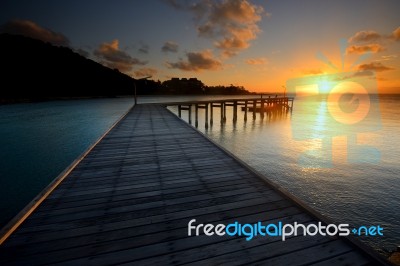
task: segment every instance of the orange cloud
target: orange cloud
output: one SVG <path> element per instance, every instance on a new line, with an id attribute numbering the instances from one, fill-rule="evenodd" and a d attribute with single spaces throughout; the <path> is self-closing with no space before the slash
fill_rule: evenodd
<path id="1" fill-rule="evenodd" d="M 54 45 L 61 46 L 68 46 L 69 40 L 63 34 L 54 32 L 48 29 L 43 28 L 34 22 L 27 20 L 13 20 L 4 24 L 0 28 L 0 33 L 6 33 L 26 36 L 32 38 L 41 40 L 45 42 L 48 42 Z"/>
<path id="2" fill-rule="evenodd" d="M 267 64 L 267 59 L 262 57 L 263 58 L 252 58 L 245 60 L 246 63 L 250 65 L 262 65 Z"/>
<path id="3" fill-rule="evenodd" d="M 100 62 L 110 68 L 117 69 L 122 72 L 127 72 L 131 70 L 134 65 L 144 65 L 148 62 L 141 61 L 136 58 L 132 58 L 130 55 L 123 51 L 119 50 L 119 41 L 116 39 L 109 43 L 103 43 L 94 51 L 94 55 L 98 57 L 102 61 Z"/>
<path id="4" fill-rule="evenodd" d="M 151 68 L 143 68 L 139 69 L 135 71 L 134 70 L 135 77 L 139 77 L 137 78 L 152 76 L 156 74 L 157 74 L 157 69 Z"/>
<path id="5" fill-rule="evenodd" d="M 307 69 L 309 70 L 305 70 L 304 69 L 303 74 L 308 75 L 314 75 L 323 74 L 324 72 L 320 69 Z"/>
<path id="6" fill-rule="evenodd" d="M 381 61 L 386 61 L 395 60 L 397 57 L 397 55 L 384 55 L 382 56 L 381 57 Z"/>
<path id="7" fill-rule="evenodd" d="M 385 66 L 382 64 L 378 62 L 374 62 L 367 64 L 363 64 L 358 67 L 359 70 L 364 71 L 374 71 L 379 72 L 391 70 L 394 70 L 394 68 L 389 67 Z"/>
<path id="8" fill-rule="evenodd" d="M 393 31 L 392 36 L 393 37 L 395 41 L 400 41 L 400 27 L 397 28 L 397 29 Z"/>
<path id="9" fill-rule="evenodd" d="M 368 42 L 375 41 L 379 40 L 382 36 L 378 33 L 374 31 L 359 31 L 353 36 L 349 38 L 349 42 L 351 43 L 358 42 Z"/>
<path id="10" fill-rule="evenodd" d="M 186 71 L 195 71 L 195 72 L 203 70 L 216 70 L 220 69 L 222 64 L 219 60 L 213 58 L 213 53 L 209 50 L 203 50 L 205 51 L 195 52 L 190 52 L 186 54 L 187 58 L 187 61 L 180 60 L 180 61 L 174 63 L 168 62 L 166 63 L 167 67 L 171 68 L 180 69 Z"/>
<path id="11" fill-rule="evenodd" d="M 346 52 L 349 54 L 362 54 L 370 52 L 375 53 L 383 51 L 385 51 L 385 48 L 379 44 L 369 44 L 365 45 L 353 45 L 347 48 Z"/>
<path id="12" fill-rule="evenodd" d="M 260 30 L 257 24 L 261 19 L 263 15 L 268 15 L 261 6 L 255 5 L 246 0 L 237 0 L 209 1 L 205 1 L 189 4 L 183 1 L 169 0 L 169 4 L 174 7 L 181 10 L 188 10 L 194 14 L 197 25 L 197 29 L 199 36 L 214 39 L 214 46 L 221 50 L 224 56 L 230 57 L 249 47 L 252 40 L 256 39 Z"/>

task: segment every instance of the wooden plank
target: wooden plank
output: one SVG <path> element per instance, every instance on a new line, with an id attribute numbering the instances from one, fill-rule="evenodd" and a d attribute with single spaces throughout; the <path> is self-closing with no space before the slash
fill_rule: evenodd
<path id="1" fill-rule="evenodd" d="M 324 266 L 339 265 L 360 266 L 367 265 L 371 265 L 369 261 L 358 252 L 354 251 L 350 251 L 339 255 L 329 259 L 322 260 L 322 261 L 311 264 L 311 265 L 316 266 Z"/>
<path id="2" fill-rule="evenodd" d="M 172 252 L 183 252 L 190 248 L 203 252 L 204 244 L 210 245 L 214 244 L 213 248 L 219 248 L 222 252 L 224 246 L 228 248 L 236 243 L 229 242 L 228 245 L 224 244 L 226 240 L 231 241 L 239 238 L 237 237 L 208 237 L 203 235 L 194 239 L 186 235 L 186 230 L 178 229 L 173 230 L 164 230 L 155 234 L 147 234 L 135 237 L 117 236 L 117 238 L 113 238 L 113 245 L 109 244 L 110 239 L 101 239 L 101 237 L 94 239 L 87 239 L 81 243 L 85 243 L 85 246 L 80 246 L 75 248 L 67 249 L 69 243 L 65 242 L 58 245 L 54 243 L 43 243 L 48 246 L 45 250 L 49 248 L 55 249 L 54 251 L 46 252 L 47 256 L 42 258 L 34 262 L 47 263 L 54 263 L 64 259 L 72 260 L 68 263 L 74 263 L 77 265 L 85 265 L 90 261 L 102 261 L 108 264 L 122 263 L 125 260 L 129 260 L 141 258 L 150 258 L 152 265 L 155 265 L 152 259 L 155 256 L 164 255 Z M 276 242 L 281 247 L 281 242 L 279 238 L 257 238 L 253 243 L 241 238 L 244 244 L 251 245 L 263 243 Z M 310 217 L 302 214 L 292 216 L 285 218 L 278 217 L 285 222 L 293 222 L 296 220 L 304 222 L 309 222 Z M 263 216 L 263 214 L 258 214 L 242 217 L 239 221 L 243 223 L 249 222 L 253 222 Z M 36 256 L 42 249 L 39 244 L 31 245 L 28 249 L 32 256 Z M 18 250 L 19 255 L 29 256 L 25 252 L 23 245 Z M 94 240 L 97 252 L 93 252 L 91 244 Z M 236 221 L 236 220 L 222 221 L 226 223 Z M 275 212 L 273 217 L 279 216 L 279 213 Z M 270 222 L 277 222 L 277 219 L 271 219 Z M 137 265 L 145 265 L 142 261 Z M 72 242 L 76 244 L 77 240 Z M 170 249 L 173 245 L 173 250 Z"/>

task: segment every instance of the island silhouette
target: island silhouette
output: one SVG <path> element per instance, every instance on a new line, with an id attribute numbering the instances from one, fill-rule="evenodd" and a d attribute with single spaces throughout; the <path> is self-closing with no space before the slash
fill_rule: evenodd
<path id="1" fill-rule="evenodd" d="M 135 79 L 121 72 L 117 69 L 112 69 L 85 57 L 67 47 L 53 45 L 45 42 L 20 35 L 14 35 L 3 33 L 0 37 L 0 59 L 2 88 L 0 92 L 0 103 L 8 103 L 26 101 L 40 101 L 58 99 L 100 97 L 112 97 L 133 95 L 135 82 L 138 95 L 160 95 L 205 94 L 209 95 L 216 94 L 250 94 L 245 88 L 240 86 L 207 86 L 196 78 L 172 78 L 163 82 L 151 80 Z"/>

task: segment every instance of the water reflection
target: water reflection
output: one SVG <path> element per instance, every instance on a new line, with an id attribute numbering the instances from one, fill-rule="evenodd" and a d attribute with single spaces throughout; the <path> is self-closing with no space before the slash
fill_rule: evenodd
<path id="1" fill-rule="evenodd" d="M 397 144 L 400 143 L 400 96 L 384 96 L 380 98 L 374 95 L 370 95 L 370 111 L 363 120 L 351 125 L 342 123 L 334 118 L 338 113 L 333 114 L 329 111 L 327 99 L 322 97 L 304 99 L 296 98 L 293 113 L 267 114 L 262 121 L 258 113 L 255 121 L 250 114 L 248 121 L 244 123 L 244 112 L 239 112 L 237 123 L 233 125 L 231 108 L 227 108 L 227 122 L 221 126 L 219 122 L 219 113 L 216 109 L 214 126 L 206 131 L 204 127 L 204 112 L 199 112 L 199 130 L 218 143 L 223 146 L 270 179 L 285 188 L 317 210 L 337 223 L 348 223 L 353 226 L 381 224 L 386 232 L 384 237 L 376 238 L 362 238 L 365 242 L 382 252 L 395 248 L 400 242 L 400 235 L 397 222 L 400 218 L 400 214 L 396 209 L 400 202 L 400 180 L 397 173 L 400 172 L 400 150 Z M 350 106 L 341 107 L 349 112 L 356 110 Z M 373 153 L 380 150 L 381 156 L 379 161 Z M 350 98 L 344 101 L 358 103 Z M 302 163 L 302 158 L 307 160 Z"/>

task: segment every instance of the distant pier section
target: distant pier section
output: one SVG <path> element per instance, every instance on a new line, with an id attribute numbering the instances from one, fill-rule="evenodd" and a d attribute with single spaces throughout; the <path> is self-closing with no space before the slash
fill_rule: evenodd
<path id="1" fill-rule="evenodd" d="M 198 117 L 199 109 L 205 109 L 205 128 L 207 128 L 214 123 L 214 108 L 220 109 L 220 123 L 223 124 L 227 121 L 227 107 L 233 109 L 233 115 L 232 119 L 234 123 L 237 122 L 238 116 L 238 108 L 239 106 L 244 113 L 244 121 L 247 121 L 249 113 L 255 121 L 258 112 L 260 119 L 264 119 L 265 116 L 274 113 L 283 113 L 292 112 L 294 97 L 280 97 L 276 96 L 274 97 L 261 95 L 260 97 L 254 98 L 233 99 L 215 100 L 199 101 L 177 102 L 173 102 L 163 103 L 162 105 L 166 107 L 171 106 L 178 106 L 178 116 L 182 119 L 182 111 L 187 111 L 188 121 L 192 125 L 192 112 L 194 109 L 194 116 L 195 126 L 198 127 Z"/>

